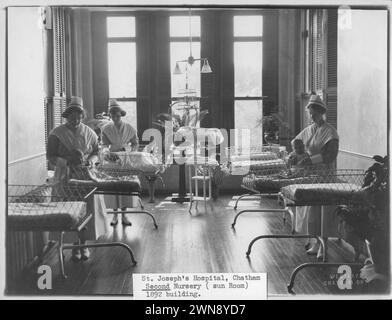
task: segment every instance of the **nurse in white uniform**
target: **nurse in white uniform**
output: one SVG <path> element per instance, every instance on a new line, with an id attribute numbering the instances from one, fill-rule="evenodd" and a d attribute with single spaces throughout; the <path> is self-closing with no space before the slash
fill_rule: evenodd
<path id="1" fill-rule="evenodd" d="M 296 139 L 303 141 L 306 151 L 311 156 L 305 158 L 298 163 L 298 165 L 308 166 L 311 168 L 320 170 L 326 173 L 334 174 L 339 147 L 339 137 L 335 128 L 325 121 L 326 106 L 319 96 L 312 95 L 307 106 L 311 118 L 313 123 L 300 132 L 291 143 L 293 144 Z M 306 206 L 296 208 L 296 230 L 300 233 L 304 233 L 322 236 L 325 244 L 325 250 L 327 250 L 328 237 L 337 237 L 337 224 L 336 215 L 334 215 L 335 206 Z M 323 255 L 322 248 L 318 243 L 314 243 L 307 251 L 308 254 L 317 254 L 317 259 L 322 259 Z"/>
<path id="2" fill-rule="evenodd" d="M 122 119 L 126 114 L 125 110 L 123 110 L 115 99 L 109 99 L 109 112 L 112 122 L 105 126 L 102 131 L 102 141 L 103 145 L 109 147 L 110 152 L 129 151 L 137 151 L 139 146 L 137 132 L 129 123 L 122 121 Z M 116 210 L 120 208 L 124 211 L 128 208 L 133 206 L 133 197 L 129 196 L 119 196 L 118 203 L 114 196 L 105 196 L 105 200 L 106 206 Z M 131 223 L 124 213 L 122 216 L 122 223 L 125 227 L 131 225 Z M 111 223 L 112 227 L 118 224 L 118 215 L 115 214 Z"/>

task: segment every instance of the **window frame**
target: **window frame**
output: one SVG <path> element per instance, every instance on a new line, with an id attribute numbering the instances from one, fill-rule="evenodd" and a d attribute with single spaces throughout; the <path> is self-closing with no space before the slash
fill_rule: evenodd
<path id="1" fill-rule="evenodd" d="M 264 35 L 265 27 L 264 29 L 265 20 L 264 15 L 262 11 L 256 11 L 246 12 L 247 11 L 239 13 L 237 12 L 233 12 L 232 17 L 232 39 L 233 61 L 233 125 L 234 129 L 239 129 L 236 126 L 236 102 L 247 101 L 254 101 L 256 104 L 261 102 L 262 106 L 262 116 L 264 112 L 263 101 L 265 97 L 263 94 L 263 65 L 262 63 L 261 78 L 261 96 L 236 96 L 235 87 L 236 76 L 235 71 L 235 47 L 236 43 L 261 43 L 262 47 L 262 53 L 260 58 L 263 63 L 264 41 Z M 235 36 L 235 27 L 234 20 L 236 16 L 260 16 L 262 19 L 263 32 L 261 36 Z M 236 135 L 235 141 L 241 137 Z M 248 142 L 250 143 L 249 147 L 253 147 L 251 141 Z M 260 130 L 263 130 L 262 126 Z M 241 148 L 243 147 L 241 143 Z"/>
<path id="2" fill-rule="evenodd" d="M 108 88 L 109 98 L 113 98 L 120 102 L 122 101 L 126 102 L 127 101 L 131 101 L 136 102 L 136 111 L 137 109 L 137 71 L 138 73 L 137 66 L 137 27 L 136 18 L 137 20 L 136 14 L 130 13 L 132 12 L 127 13 L 123 12 L 112 12 L 105 15 L 106 34 L 104 38 L 105 40 L 105 44 L 107 52 L 109 48 L 109 43 L 135 43 L 135 62 L 136 68 L 135 72 L 136 86 L 136 93 L 135 97 L 111 97 L 109 89 L 110 88 L 109 77 L 108 78 Z M 107 34 L 107 17 L 134 17 L 135 33 L 135 37 L 109 37 Z M 109 57 L 107 54 L 107 73 L 109 76 Z"/>
<path id="3" fill-rule="evenodd" d="M 169 25 L 168 35 L 169 33 L 169 49 L 172 43 L 185 43 L 185 42 L 189 44 L 190 40 L 190 36 L 172 36 L 170 33 L 170 17 L 189 17 L 189 11 L 178 11 L 176 12 L 169 12 L 168 17 L 169 21 L 168 25 Z M 200 28 L 199 32 L 200 36 L 191 36 L 192 40 L 192 43 L 197 42 L 200 44 L 200 52 L 196 58 L 200 58 L 202 49 L 201 28 L 202 28 L 201 24 L 202 20 L 201 14 L 196 14 L 192 11 L 192 17 L 199 17 L 200 21 Z M 184 98 L 179 95 L 173 96 L 170 90 L 170 100 L 173 102 L 180 101 Z M 200 75 L 200 86 L 199 95 L 193 98 L 198 102 L 200 108 L 202 84 L 201 83 L 201 72 Z M 172 85 L 173 70 L 170 70 L 170 84 Z M 170 59 L 171 61 L 171 55 L 169 52 L 169 64 L 171 69 Z M 189 57 L 184 57 L 184 60 L 188 58 Z"/>
<path id="4" fill-rule="evenodd" d="M 241 12 L 241 14 L 235 13 L 234 12 L 232 16 L 233 22 L 232 44 L 233 46 L 233 67 L 235 70 L 234 59 L 234 47 L 236 42 L 261 42 L 263 46 L 264 31 L 264 27 L 263 30 L 263 35 L 261 36 L 234 36 L 234 17 L 237 16 L 261 16 L 263 19 L 263 25 L 264 23 L 264 16 L 261 12 L 257 13 L 253 12 L 252 13 L 248 12 Z M 263 97 L 262 84 L 261 87 L 261 91 L 262 95 L 260 96 L 236 96 L 235 93 L 235 89 L 233 93 L 234 103 L 234 108 L 235 106 L 235 101 L 238 100 L 263 100 L 264 96 Z M 235 83 L 235 72 L 233 72 L 233 83 Z M 262 74 L 261 72 L 261 76 L 262 78 Z M 262 55 L 261 58 L 262 60 Z"/>

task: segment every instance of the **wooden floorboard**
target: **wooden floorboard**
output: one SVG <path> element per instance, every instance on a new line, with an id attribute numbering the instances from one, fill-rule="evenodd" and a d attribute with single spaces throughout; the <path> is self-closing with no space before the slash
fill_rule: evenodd
<path id="1" fill-rule="evenodd" d="M 235 214 L 233 209 L 235 197 L 224 195 L 204 212 L 204 206 L 200 204 L 198 211 L 194 210 L 191 216 L 188 212 L 188 204 L 173 203 L 162 197 L 158 198 L 155 205 L 146 204 L 146 209 L 151 211 L 157 219 L 159 229 L 155 231 L 151 218 L 145 215 L 128 215 L 134 225 L 124 228 L 120 224 L 110 232 L 99 239 L 99 241 L 123 241 L 131 246 L 138 262 L 137 267 L 131 267 L 131 260 L 126 250 L 120 247 L 112 247 L 91 249 L 91 258 L 85 262 L 73 262 L 70 258 L 70 251 L 66 252 L 65 268 L 69 279 L 63 280 L 59 275 L 58 257 L 54 252 L 44 263 L 53 266 L 54 281 L 52 290 L 41 291 L 36 288 L 36 275 L 25 275 L 13 288 L 12 294 L 84 295 L 132 295 L 132 273 L 175 273 L 206 272 L 211 273 L 240 272 L 267 272 L 269 295 L 287 295 L 287 283 L 294 268 L 301 263 L 315 261 L 315 256 L 307 256 L 304 247 L 305 239 L 266 239 L 256 242 L 249 260 L 245 254 L 250 240 L 261 234 L 290 233 L 290 221 L 283 225 L 281 213 L 246 213 L 239 218 L 235 230 L 230 227 Z M 336 270 L 311 268 L 299 272 L 294 288 L 297 294 L 320 294 L 345 293 L 338 290 L 336 285 L 326 285 L 325 281 L 332 277 Z M 329 261 L 348 262 L 353 260 L 353 254 L 336 242 L 330 241 L 329 250 Z M 260 208 L 259 200 L 246 200 L 240 202 L 238 210 L 245 208 Z M 278 204 L 274 198 L 262 203 L 266 207 L 277 208 Z"/>

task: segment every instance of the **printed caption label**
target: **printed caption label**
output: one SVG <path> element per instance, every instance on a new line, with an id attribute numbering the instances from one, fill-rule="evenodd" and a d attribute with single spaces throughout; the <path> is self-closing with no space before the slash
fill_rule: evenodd
<path id="1" fill-rule="evenodd" d="M 263 300 L 267 299 L 267 273 L 175 273 L 161 274 L 156 273 L 152 274 L 133 274 L 133 291 L 134 299 L 141 300 L 189 300 L 193 299 L 214 300 Z"/>

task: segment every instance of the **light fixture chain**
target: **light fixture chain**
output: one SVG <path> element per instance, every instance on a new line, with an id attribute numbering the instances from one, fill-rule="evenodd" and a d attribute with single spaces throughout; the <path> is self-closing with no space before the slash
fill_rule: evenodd
<path id="1" fill-rule="evenodd" d="M 189 31 L 190 47 L 190 56 L 192 56 L 192 34 L 191 23 L 192 25 L 191 20 L 191 8 L 189 8 Z"/>

